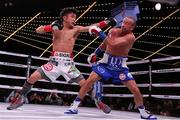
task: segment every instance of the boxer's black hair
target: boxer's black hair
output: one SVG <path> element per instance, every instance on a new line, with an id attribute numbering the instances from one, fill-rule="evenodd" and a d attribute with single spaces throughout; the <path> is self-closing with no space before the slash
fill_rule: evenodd
<path id="1" fill-rule="evenodd" d="M 63 17 L 64 16 L 70 13 L 73 13 L 77 15 L 77 9 L 76 9 L 72 7 L 65 7 L 67 8 L 63 8 L 60 13 L 60 17 L 62 21 L 63 19 L 62 20 Z"/>

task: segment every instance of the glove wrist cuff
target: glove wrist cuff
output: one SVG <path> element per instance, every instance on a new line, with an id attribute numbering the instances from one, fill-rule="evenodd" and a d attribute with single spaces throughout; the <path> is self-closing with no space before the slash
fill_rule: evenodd
<path id="1" fill-rule="evenodd" d="M 94 51 L 96 52 L 94 52 L 96 56 L 97 56 L 104 52 L 104 50 L 99 47 Z"/>

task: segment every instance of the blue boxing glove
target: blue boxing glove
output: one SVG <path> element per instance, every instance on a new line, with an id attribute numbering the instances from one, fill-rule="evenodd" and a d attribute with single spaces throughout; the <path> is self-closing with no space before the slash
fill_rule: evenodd
<path id="1" fill-rule="evenodd" d="M 91 35 L 94 34 L 97 36 L 99 36 L 100 39 L 103 40 L 105 39 L 107 35 L 106 36 L 105 32 L 102 31 L 99 27 L 95 26 L 90 26 L 89 28 L 89 32 Z"/>

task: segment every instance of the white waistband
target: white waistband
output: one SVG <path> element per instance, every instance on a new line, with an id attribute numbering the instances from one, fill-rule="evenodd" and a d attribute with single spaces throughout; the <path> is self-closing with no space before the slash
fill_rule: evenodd
<path id="1" fill-rule="evenodd" d="M 97 62 L 101 63 L 110 64 L 108 65 L 112 64 L 120 66 L 128 68 L 127 67 L 126 61 L 129 59 L 126 57 L 118 56 L 114 56 L 107 53 L 104 53 L 104 54 L 103 58 L 99 61 Z"/>
<path id="2" fill-rule="evenodd" d="M 70 59 L 71 55 L 70 53 L 63 52 L 59 52 L 53 51 L 51 56 L 66 57 L 69 57 Z"/>

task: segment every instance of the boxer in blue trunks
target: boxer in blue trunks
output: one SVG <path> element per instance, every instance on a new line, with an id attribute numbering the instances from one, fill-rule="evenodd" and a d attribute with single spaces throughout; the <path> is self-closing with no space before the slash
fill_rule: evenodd
<path id="1" fill-rule="evenodd" d="M 114 56 L 108 53 L 104 53 L 104 54 L 103 58 L 99 61 L 98 60 L 98 64 L 94 64 L 92 68 L 92 71 L 96 72 L 96 73 L 102 77 L 102 80 L 101 81 L 105 82 L 111 80 L 111 83 L 116 84 L 121 84 L 123 82 L 130 80 L 134 80 L 133 76 L 129 72 L 129 70 L 127 66 L 126 65 L 127 57 L 120 57 Z"/>
<path id="2" fill-rule="evenodd" d="M 133 45 L 136 40 L 134 35 L 133 32 L 132 32 L 136 25 L 136 22 L 134 18 L 130 17 L 125 17 L 122 23 L 121 28 L 114 28 L 110 29 L 107 38 L 104 34 L 100 29 L 102 24 L 98 23 L 94 26 L 92 26 L 89 30 L 90 34 L 94 33 L 100 36 L 100 38 L 104 40 L 100 46 L 96 49 L 94 53 L 93 53 L 88 57 L 88 61 L 91 65 L 94 62 L 96 62 L 96 58 L 100 53 L 105 52 L 103 58 L 95 64 L 92 67 L 92 71 L 84 86 L 82 87 L 81 88 L 78 95 L 74 101 L 72 106 L 75 110 L 76 109 L 86 94 L 89 88 L 97 81 L 103 79 L 104 82 L 109 81 L 110 81 L 115 84 L 119 84 L 122 83 L 127 86 L 127 87 L 131 92 L 134 96 L 134 100 L 136 105 L 137 106 L 140 113 L 141 118 L 144 119 L 157 119 L 156 117 L 150 114 L 146 111 L 144 106 L 143 103 L 143 98 L 141 93 L 133 77 L 129 71 L 129 69 L 126 64 L 128 54 Z"/>

